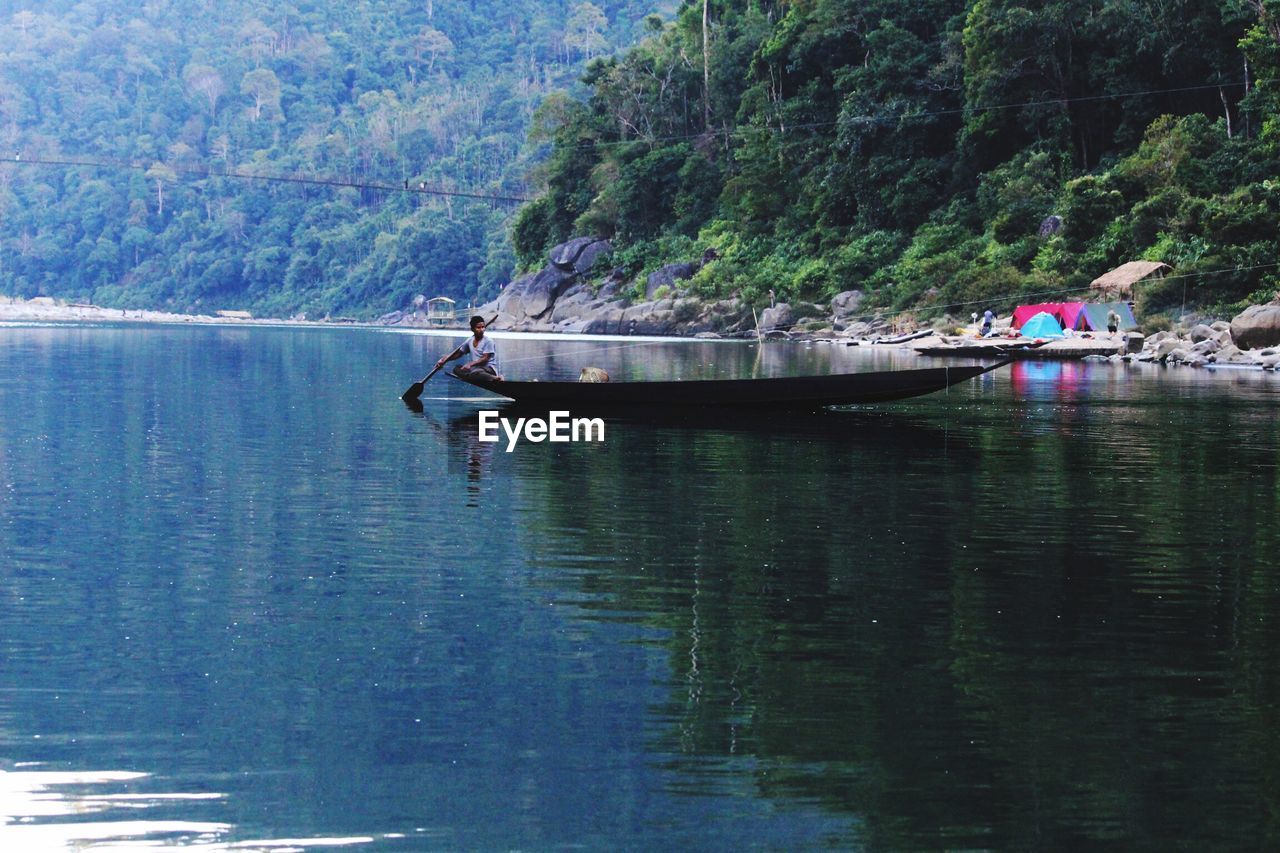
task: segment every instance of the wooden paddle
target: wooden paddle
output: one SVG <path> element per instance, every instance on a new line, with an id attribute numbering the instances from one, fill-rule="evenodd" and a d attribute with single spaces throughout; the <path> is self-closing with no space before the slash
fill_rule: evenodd
<path id="1" fill-rule="evenodd" d="M 406 402 L 417 401 L 423 392 L 425 384 L 443 367 L 443 363 L 435 367 L 421 380 L 411 385 L 400 398 Z M 445 360 L 445 363 L 460 351 L 465 346 L 465 342 L 453 350 Z M 486 328 L 493 322 L 497 320 L 498 315 L 494 315 L 486 324 Z"/>

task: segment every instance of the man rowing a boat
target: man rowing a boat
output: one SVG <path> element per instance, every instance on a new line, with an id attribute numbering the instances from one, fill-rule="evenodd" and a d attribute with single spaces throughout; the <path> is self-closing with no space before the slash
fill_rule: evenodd
<path id="1" fill-rule="evenodd" d="M 455 375 L 483 381 L 501 381 L 502 377 L 497 372 L 497 354 L 493 340 L 485 337 L 486 323 L 482 316 L 471 316 L 469 324 L 474 336 L 466 340 L 448 355 L 440 359 L 436 364 L 436 369 L 441 368 L 446 362 L 470 356 L 469 360 L 454 370 Z"/>

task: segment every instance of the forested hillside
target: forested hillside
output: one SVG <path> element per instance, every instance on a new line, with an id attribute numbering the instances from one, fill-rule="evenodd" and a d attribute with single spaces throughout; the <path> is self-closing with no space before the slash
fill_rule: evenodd
<path id="1" fill-rule="evenodd" d="M 692 283 L 702 293 L 818 298 L 857 287 L 867 291 L 870 305 L 963 312 L 975 300 L 1068 292 L 1123 261 L 1152 258 L 1174 265 L 1177 274 L 1140 295 L 1148 311 L 1173 310 L 1186 303 L 1215 309 L 1269 297 L 1280 283 L 1280 3 L 1275 0 L 1047 0 L 815 0 L 784 2 L 710 0 L 685 3 L 677 19 L 624 56 L 598 60 L 589 67 L 590 99 L 548 103 L 542 124 L 557 142 L 545 169 L 546 194 L 520 211 L 514 233 L 520 262 L 535 265 L 546 247 L 576 233 L 612 237 L 619 261 L 636 273 L 673 260 L 709 258 Z"/>
<path id="2" fill-rule="evenodd" d="M 587 60 L 639 39 L 648 13 L 674 13 L 676 2 L 656 0 L 327 0 L 317 3 L 199 0 L 21 0 L 0 3 L 0 293 L 26 297 L 43 294 L 113 305 L 191 310 L 246 308 L 269 314 L 350 312 L 368 315 L 404 306 L 416 293 L 485 299 L 509 279 L 514 260 L 507 234 L 515 203 L 471 196 L 527 197 L 526 126 L 545 94 L 573 89 Z M 249 180 L 245 175 L 315 181 Z"/>
<path id="3" fill-rule="evenodd" d="M 1269 296 L 1280 283 L 1280 0 L 1054 0 L 700 0 L 674 1 L 399 0 L 319 3 L 58 0 L 0 6 L 0 292 L 169 309 L 380 314 L 422 293 L 482 301 L 564 238 L 592 234 L 615 241 L 614 262 L 637 274 L 669 261 L 708 258 L 692 285 L 702 293 L 818 298 L 857 287 L 868 292 L 871 305 L 941 309 L 988 298 L 1068 291 L 1122 261 L 1144 258 L 1172 263 L 1178 276 L 1143 293 L 1149 310 L 1182 302 L 1220 307 Z"/>

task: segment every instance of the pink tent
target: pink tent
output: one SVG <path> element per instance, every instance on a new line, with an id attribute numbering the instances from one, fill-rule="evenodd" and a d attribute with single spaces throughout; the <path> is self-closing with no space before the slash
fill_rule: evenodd
<path id="1" fill-rule="evenodd" d="M 1047 313 L 1061 320 L 1061 303 L 1041 303 L 1041 304 L 1018 306 L 1013 313 L 1012 324 L 1013 328 L 1018 329 L 1029 319 L 1036 314 L 1042 312 Z"/>
<path id="2" fill-rule="evenodd" d="M 1069 302 L 1060 304 L 1060 310 L 1056 315 L 1064 329 L 1081 330 L 1087 330 L 1092 328 L 1083 302 Z"/>

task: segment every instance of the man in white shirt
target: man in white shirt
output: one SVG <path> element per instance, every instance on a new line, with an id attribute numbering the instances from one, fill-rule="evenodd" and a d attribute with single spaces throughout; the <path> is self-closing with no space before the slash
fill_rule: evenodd
<path id="1" fill-rule="evenodd" d="M 502 377 L 498 373 L 498 365 L 496 348 L 492 340 L 485 337 L 486 323 L 482 316 L 472 316 L 469 325 L 474 335 L 447 356 L 439 360 L 436 364 L 437 370 L 447 362 L 460 358 L 467 359 L 463 364 L 454 370 L 454 374 L 471 378 L 501 381 Z"/>

